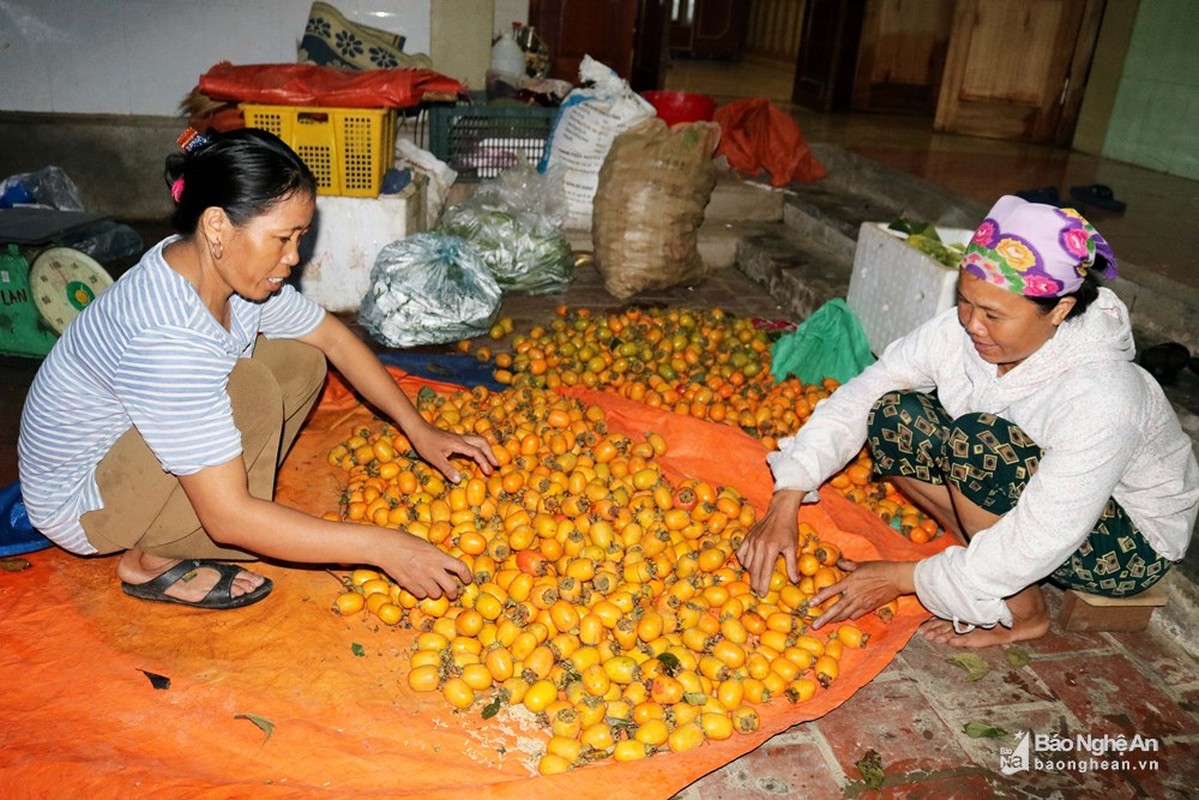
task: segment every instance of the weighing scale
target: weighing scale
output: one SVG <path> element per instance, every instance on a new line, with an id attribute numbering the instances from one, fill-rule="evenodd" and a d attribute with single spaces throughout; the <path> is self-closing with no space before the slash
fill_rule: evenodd
<path id="1" fill-rule="evenodd" d="M 105 218 L 101 215 L 43 209 L 18 208 L 0 211 L 0 242 L 8 243 L 0 248 L 0 354 L 39 357 L 46 355 L 68 324 L 101 292 L 114 282 L 110 274 L 95 260 L 83 253 L 67 247 L 51 246 L 56 238 Z"/>

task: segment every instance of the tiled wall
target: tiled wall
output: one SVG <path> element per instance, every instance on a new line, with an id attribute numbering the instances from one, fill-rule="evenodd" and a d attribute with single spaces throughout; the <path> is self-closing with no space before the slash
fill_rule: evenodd
<path id="1" fill-rule="evenodd" d="M 294 62 L 312 0 L 1 0 L 0 7 L 0 111 L 154 115 L 175 115 L 181 101 L 197 83 L 200 75 L 222 60 L 240 64 Z M 431 0 L 336 0 L 331 4 L 352 21 L 404 34 L 407 52 L 429 52 Z"/>
<path id="2" fill-rule="evenodd" d="M 1199 49 L 1194 45 L 1199 36 L 1199 4 L 1192 0 L 1141 0 L 1103 149 L 1105 157 L 1192 179 L 1199 179 Z M 1100 51 L 1095 58 L 1105 57 Z"/>

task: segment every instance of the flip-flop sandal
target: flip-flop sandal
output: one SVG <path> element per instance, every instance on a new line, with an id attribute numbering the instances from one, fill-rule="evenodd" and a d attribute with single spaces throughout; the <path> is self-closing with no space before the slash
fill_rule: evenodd
<path id="1" fill-rule="evenodd" d="M 1073 209 L 1080 214 L 1084 213 L 1084 207 L 1078 203 L 1063 200 L 1056 186 L 1048 186 L 1040 188 L 1016 191 L 1016 196 L 1029 202 L 1056 206 L 1056 207 Z"/>
<path id="2" fill-rule="evenodd" d="M 1079 202 L 1091 204 L 1102 209 L 1118 212 L 1125 211 L 1126 203 L 1115 198 L 1111 188 L 1101 184 L 1091 184 L 1093 185 L 1077 186 L 1071 187 L 1070 192 L 1072 197 Z"/>
<path id="3" fill-rule="evenodd" d="M 1177 342 L 1168 342 L 1150 346 L 1140 353 L 1137 362 L 1161 384 L 1166 385 L 1172 384 L 1176 379 L 1179 373 L 1193 360 L 1187 347 Z"/>
<path id="4" fill-rule="evenodd" d="M 1060 195 L 1056 186 L 1047 186 L 1042 188 L 1020 190 L 1016 192 L 1016 196 L 1029 202 L 1039 203 L 1053 205 L 1058 205 L 1061 201 Z"/>
<path id="5" fill-rule="evenodd" d="M 264 598 L 271 592 L 273 585 L 269 579 L 264 579 L 264 583 L 251 592 L 235 596 L 231 594 L 232 581 L 243 568 L 231 564 L 199 559 L 186 559 L 151 580 L 140 584 L 122 582 L 121 587 L 126 594 L 140 599 L 172 603 L 200 608 L 217 609 L 233 609 L 250 605 Z M 215 569 L 221 577 L 204 598 L 198 601 L 188 601 L 164 594 L 168 588 L 189 574 L 201 568 Z"/>

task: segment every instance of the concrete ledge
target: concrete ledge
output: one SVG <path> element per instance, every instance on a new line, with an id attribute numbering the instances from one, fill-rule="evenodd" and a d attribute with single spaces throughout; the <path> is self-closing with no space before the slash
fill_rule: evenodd
<path id="1" fill-rule="evenodd" d="M 176 149 L 176 139 L 187 125 L 182 117 L 174 117 L 3 112 L 0 117 L 0 176 L 32 172 L 51 165 L 61 167 L 77 184 L 87 211 L 128 219 L 160 219 L 171 215 L 172 202 L 163 177 L 165 158 Z"/>

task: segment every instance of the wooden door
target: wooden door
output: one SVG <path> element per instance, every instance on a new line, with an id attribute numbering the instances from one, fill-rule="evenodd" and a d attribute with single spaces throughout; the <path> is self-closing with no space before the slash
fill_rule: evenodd
<path id="1" fill-rule="evenodd" d="M 534 25 L 550 51 L 550 76 L 575 84 L 579 81 L 578 68 L 585 54 L 613 69 L 621 78 L 629 79 L 633 70 L 635 33 L 639 0 L 529 0 L 529 23 Z"/>
<path id="2" fill-rule="evenodd" d="M 747 4 L 738 0 L 697 0 L 693 25 L 690 54 L 699 57 L 713 57 L 735 59 L 741 55 L 745 25 L 748 14 Z"/>
<path id="3" fill-rule="evenodd" d="M 670 20 L 670 0 L 641 0 L 638 8 L 633 47 L 633 61 L 631 75 L 629 79 L 630 86 L 635 92 L 664 89 L 669 50 Z"/>
<path id="4" fill-rule="evenodd" d="M 935 115 L 954 18 L 954 0 L 867 0 L 854 81 L 853 104 L 854 110 Z"/>
<path id="5" fill-rule="evenodd" d="M 796 104 L 823 112 L 842 110 L 850 107 L 853 89 L 854 71 L 864 14 L 865 0 L 805 0 L 792 96 L 792 101 Z"/>
<path id="6" fill-rule="evenodd" d="M 1082 100 L 1082 90 L 1102 14 L 1104 0 L 958 0 L 934 126 L 938 130 L 982 137 L 1068 145 Z"/>

